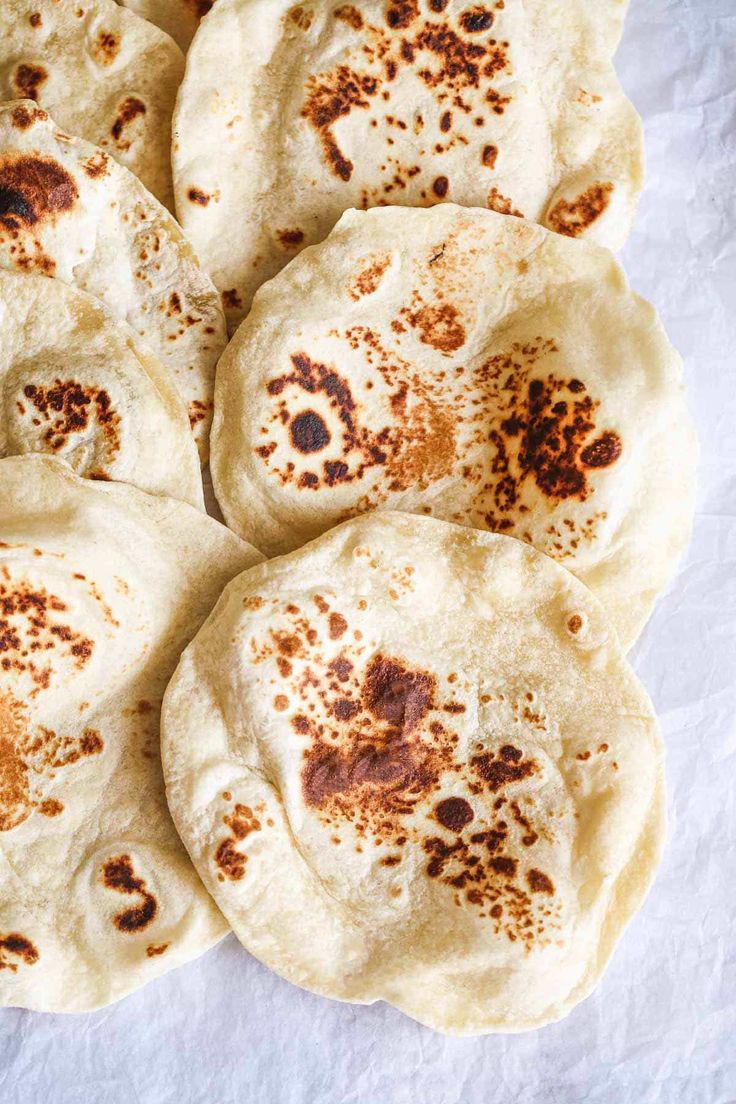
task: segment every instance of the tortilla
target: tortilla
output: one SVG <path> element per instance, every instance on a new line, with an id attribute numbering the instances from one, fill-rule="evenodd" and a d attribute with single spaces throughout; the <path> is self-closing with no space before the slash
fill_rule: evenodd
<path id="1" fill-rule="evenodd" d="M 177 43 L 182 50 L 186 51 L 197 28 L 200 20 L 212 8 L 213 0 L 117 0 L 124 6 L 134 11 L 140 16 L 149 20 L 170 35 Z"/>
<path id="2" fill-rule="evenodd" d="M 226 582 L 260 557 L 220 525 L 182 503 L 145 494 L 131 487 L 82 481 L 54 459 L 26 457 L 0 460 L 0 858 L 0 1003 L 53 1012 L 79 1012 L 105 1005 L 205 951 L 224 935 L 228 927 L 206 894 L 181 845 L 167 811 L 159 757 L 160 699 L 181 651 L 200 626 Z"/>
<path id="3" fill-rule="evenodd" d="M 288 0 L 218 0 L 192 43 L 174 117 L 173 167 L 177 215 L 223 296 L 231 331 L 248 311 L 254 291 L 305 246 L 323 240 L 345 209 L 391 204 L 421 207 L 447 201 L 524 216 L 572 237 L 580 236 L 617 249 L 628 234 L 643 181 L 642 131 L 639 118 L 620 88 L 611 60 L 622 26 L 626 2 L 617 0 L 493 0 L 475 5 L 467 0 L 333 0 L 320 4 Z"/>
<path id="4" fill-rule="evenodd" d="M 171 815 L 204 883 L 248 951 L 287 979 L 326 996 L 362 1003 L 383 999 L 436 1030 L 460 1034 L 527 1030 L 560 1018 L 593 989 L 629 919 L 641 903 L 659 861 L 664 825 L 662 746 L 651 704 L 624 658 L 614 630 L 594 596 L 565 569 L 518 540 L 403 514 L 379 513 L 348 522 L 299 551 L 246 572 L 231 584 L 183 657 L 165 695 L 162 716 L 162 758 Z"/>
<path id="5" fill-rule="evenodd" d="M 95 298 L 57 281 L 37 276 L 24 276 L 0 271 L 0 457 L 29 453 L 45 453 L 63 460 L 82 477 L 130 483 L 153 494 L 168 495 L 204 509 L 199 461 L 184 407 L 167 373 L 153 356 L 142 348 L 126 325 L 115 320 Z"/>
<path id="6" fill-rule="evenodd" d="M 218 366 L 212 445 L 214 490 L 229 526 L 270 555 L 293 549 L 347 517 L 372 509 L 400 509 L 518 536 L 562 562 L 596 592 L 628 647 L 637 637 L 688 538 L 693 512 L 696 445 L 683 393 L 681 361 L 668 342 L 653 309 L 632 292 L 611 253 L 588 242 L 571 241 L 527 221 L 444 204 L 429 210 L 388 209 L 346 213 L 325 243 L 306 250 L 262 289 Z"/>
<path id="7" fill-rule="evenodd" d="M 0 0 L 0 24 L 4 32 L 0 42 L 0 100 L 30 98 L 45 108 L 62 128 L 102 147 L 139 177 L 147 189 L 169 208 L 173 209 L 170 157 L 171 119 L 177 90 L 183 75 L 183 55 L 174 41 L 160 29 L 110 0 Z"/>
<path id="8" fill-rule="evenodd" d="M 129 323 L 167 369 L 187 405 L 190 421 L 204 460 L 208 453 L 215 365 L 228 339 L 219 295 L 174 219 L 130 172 L 97 147 L 59 131 L 47 113 L 28 100 L 0 105 L 0 266 L 23 272 L 43 273 L 79 287 L 100 298 L 115 316 Z"/>

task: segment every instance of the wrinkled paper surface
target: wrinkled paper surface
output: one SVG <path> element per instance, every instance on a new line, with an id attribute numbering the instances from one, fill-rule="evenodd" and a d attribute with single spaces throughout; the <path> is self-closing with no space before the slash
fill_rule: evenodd
<path id="1" fill-rule="evenodd" d="M 658 306 L 670 336 L 685 358 L 690 397 L 703 444 L 699 505 L 692 545 L 674 584 L 663 599 L 632 658 L 659 711 L 668 751 L 670 829 L 664 864 L 645 906 L 628 930 L 598 990 L 563 1022 L 532 1034 L 447 1040 L 413 1023 L 388 1006 L 352 1007 L 311 996 L 280 980 L 242 951 L 232 936 L 209 954 L 96 1015 L 65 1017 L 10 1010 L 0 1011 L 0 1101 L 4 1104 L 390 1104 L 680 1104 L 732 1104 L 736 1099 L 736 0 L 633 0 L 617 64 L 626 88 L 645 119 L 649 177 L 637 224 L 623 257 L 633 286 Z"/>

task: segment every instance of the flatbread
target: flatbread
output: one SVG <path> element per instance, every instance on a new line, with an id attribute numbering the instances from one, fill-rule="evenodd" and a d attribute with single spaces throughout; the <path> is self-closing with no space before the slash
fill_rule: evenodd
<path id="1" fill-rule="evenodd" d="M 688 537 L 693 511 L 696 446 L 683 392 L 681 361 L 668 342 L 653 309 L 632 292 L 611 253 L 589 243 L 572 241 L 524 220 L 444 204 L 427 211 L 398 208 L 346 213 L 324 244 L 306 250 L 262 289 L 218 366 L 212 445 L 214 489 L 229 526 L 270 555 L 292 549 L 347 517 L 371 509 L 402 509 L 518 536 L 565 564 L 595 591 L 608 610 L 626 647 L 636 638 Z"/>
<path id="2" fill-rule="evenodd" d="M 166 806 L 159 756 L 159 713 L 162 694 L 184 645 L 194 635 L 225 583 L 260 557 L 223 527 L 184 504 L 147 495 L 131 487 L 83 482 L 56 460 L 28 457 L 0 460 L 0 872 L 0 1003 L 56 1012 L 79 1012 L 105 1005 L 205 951 L 225 934 L 227 925 L 203 889 L 174 830 Z"/>
<path id="3" fill-rule="evenodd" d="M 611 61 L 626 10 L 625 0 L 493 0 L 475 5 L 467 0 L 332 0 L 319 4 L 306 0 L 218 0 L 192 43 L 174 117 L 173 165 L 177 215 L 223 295 L 231 330 L 247 312 L 255 290 L 306 245 L 321 241 L 346 209 L 392 204 L 422 207 L 446 201 L 528 217 L 569 236 L 582 236 L 615 249 L 624 244 L 643 182 L 642 132 L 639 118 L 621 90 Z"/>
<path id="4" fill-rule="evenodd" d="M 0 43 L 0 100 L 12 100 L 22 97 L 33 99 L 50 112 L 60 127 L 102 147 L 140 178 L 147 189 L 169 208 L 173 209 L 170 157 L 171 118 L 177 90 L 183 74 L 183 55 L 174 41 L 160 29 L 110 0 L 0 0 L 0 25 L 4 30 Z"/>
<path id="5" fill-rule="evenodd" d="M 615 632 L 593 595 L 563 568 L 522 542 L 429 519 L 384 512 L 348 522 L 299 551 L 248 571 L 230 585 L 184 656 L 166 692 L 162 716 L 162 759 L 171 814 L 202 879 L 246 949 L 284 977 L 325 996 L 363 1003 L 383 999 L 436 1030 L 461 1034 L 524 1030 L 559 1019 L 592 990 L 652 878 L 662 846 L 664 793 L 661 742 L 651 704 L 623 657 Z"/>
<path id="6" fill-rule="evenodd" d="M 228 339 L 219 296 L 175 220 L 132 174 L 101 149 L 60 131 L 47 113 L 28 100 L 0 105 L 0 266 L 24 272 L 39 272 L 78 286 L 101 299 L 117 317 L 127 322 L 162 362 L 184 398 L 203 460 L 208 453 L 215 365 Z"/>
<path id="7" fill-rule="evenodd" d="M 185 53 L 201 19 L 212 7 L 214 0 L 117 0 L 123 5 L 155 24 L 170 35 Z"/>
<path id="8" fill-rule="evenodd" d="M 130 483 L 150 493 L 173 496 L 203 510 L 204 502 L 199 461 L 185 409 L 169 377 L 157 360 L 141 347 L 126 324 L 116 321 L 95 298 L 59 282 L 42 277 L 13 274 L 0 270 L 0 457 L 30 453 L 45 453 L 66 461 L 81 477 Z"/>

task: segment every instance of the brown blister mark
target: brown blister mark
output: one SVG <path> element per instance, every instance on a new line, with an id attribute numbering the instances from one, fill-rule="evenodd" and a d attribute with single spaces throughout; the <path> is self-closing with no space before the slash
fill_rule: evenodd
<path id="1" fill-rule="evenodd" d="M 189 405 L 188 414 L 190 427 L 193 431 L 209 414 L 213 408 L 213 402 L 205 402 L 198 400 L 192 400 Z"/>
<path id="2" fill-rule="evenodd" d="M 488 144 L 483 147 L 481 160 L 484 166 L 490 169 L 494 169 L 495 167 L 498 155 L 498 147 L 492 144 Z"/>
<path id="3" fill-rule="evenodd" d="M 39 97 L 39 91 L 48 78 L 48 71 L 42 66 L 33 64 L 21 63 L 14 72 L 13 82 L 20 98 L 30 99 L 37 102 Z"/>
<path id="4" fill-rule="evenodd" d="M 486 752 L 472 758 L 470 762 L 471 767 L 480 779 L 494 794 L 509 785 L 524 780 L 539 770 L 535 761 L 531 759 L 525 759 L 522 751 L 510 745 L 505 745 L 500 748 L 497 756 L 492 752 Z"/>
<path id="5" fill-rule="evenodd" d="M 92 179 L 99 179 L 107 175 L 109 170 L 109 158 L 104 151 L 98 150 L 92 156 L 82 163 L 82 170 Z"/>
<path id="6" fill-rule="evenodd" d="M 261 830 L 262 824 L 250 807 L 237 803 L 233 811 L 222 818 L 230 830 L 230 835 L 221 841 L 215 853 L 214 860 L 220 872 L 218 876 L 220 880 L 226 879 L 233 881 L 241 880 L 244 876 L 248 857 L 237 848 L 237 844 L 253 832 Z"/>
<path id="7" fill-rule="evenodd" d="M 33 965 L 38 961 L 40 956 L 39 952 L 30 939 L 17 932 L 11 932 L 6 934 L 0 934 L 0 970 L 7 969 L 14 973 L 18 970 L 18 962 L 12 959 L 20 959 L 24 964 L 29 966 Z"/>
<path id="8" fill-rule="evenodd" d="M 303 31 L 308 31 L 313 23 L 314 16 L 312 11 L 299 5 L 297 5 L 289 10 L 287 14 L 286 19 Z"/>
<path id="9" fill-rule="evenodd" d="M 597 182 L 571 201 L 560 199 L 550 211 L 547 217 L 548 224 L 555 232 L 571 237 L 578 237 L 588 229 L 605 211 L 609 205 L 614 186 L 611 182 Z"/>
<path id="10" fill-rule="evenodd" d="M 29 23 L 35 30 L 42 26 L 42 16 L 40 12 L 32 12 L 29 17 Z"/>
<path id="11" fill-rule="evenodd" d="M 48 116 L 44 110 L 37 107 L 30 110 L 26 105 L 22 104 L 13 109 L 12 117 L 12 123 L 13 127 L 20 130 L 24 130 L 28 129 L 36 123 L 47 120 Z"/>
<path id="12" fill-rule="evenodd" d="M 38 804 L 38 810 L 40 814 L 49 818 L 53 818 L 60 815 L 64 811 L 64 807 L 63 803 L 56 799 L 47 799 Z"/>
<path id="13" fill-rule="evenodd" d="M 555 891 L 554 885 L 550 878 L 538 869 L 533 868 L 528 870 L 526 876 L 527 882 L 532 892 L 542 894 L 553 895 Z"/>
<path id="14" fill-rule="evenodd" d="M 454 353 L 465 343 L 466 335 L 458 310 L 449 302 L 433 305 L 425 305 L 414 311 L 404 310 L 400 312 L 413 328 L 418 329 L 421 342 L 445 353 Z"/>
<path id="15" fill-rule="evenodd" d="M 524 218 L 524 214 L 518 209 L 514 207 L 512 200 L 502 194 L 496 187 L 492 187 L 489 192 L 487 199 L 487 206 L 492 210 L 500 214 Z"/>
<path id="16" fill-rule="evenodd" d="M 622 443 L 619 437 L 615 432 L 607 431 L 580 452 L 580 460 L 586 467 L 595 469 L 608 467 L 614 464 L 620 458 L 622 451 Z"/>
<path id="17" fill-rule="evenodd" d="M 367 109 L 371 98 L 379 91 L 379 83 L 375 77 L 357 73 L 346 65 L 339 65 L 332 73 L 308 78 L 305 102 L 301 114 L 313 127 L 319 136 L 327 162 L 336 176 L 346 182 L 350 180 L 354 167 L 352 162 L 344 156 L 335 138 L 333 129 L 337 120 L 348 115 L 356 108 Z"/>
<path id="18" fill-rule="evenodd" d="M 148 945 L 146 949 L 146 955 L 149 957 L 154 957 L 162 955 L 168 950 L 170 943 L 166 942 L 167 943 L 153 944 Z"/>
<path id="19" fill-rule="evenodd" d="M 580 631 L 583 625 L 583 620 L 581 616 L 577 614 L 574 614 L 568 619 L 567 626 L 569 633 L 576 636 Z"/>
<path id="20" fill-rule="evenodd" d="M 464 31 L 469 34 L 474 34 L 483 32 L 491 28 L 495 19 L 494 13 L 481 6 L 476 6 L 463 11 L 460 16 L 460 23 Z"/>
<path id="21" fill-rule="evenodd" d="M 106 887 L 122 894 L 141 896 L 140 903 L 121 912 L 113 917 L 113 923 L 118 930 L 125 933 L 133 933 L 146 929 L 155 918 L 159 908 L 156 899 L 147 889 L 145 880 L 135 875 L 130 855 L 125 854 L 107 859 L 102 868 L 103 881 Z"/>
<path id="22" fill-rule="evenodd" d="M 343 21 L 357 31 L 362 29 L 364 24 L 363 18 L 359 11 L 352 5 L 346 4 L 334 10 L 334 18 Z"/>
<path id="23" fill-rule="evenodd" d="M 474 813 L 472 807 L 466 799 L 455 797 L 451 797 L 443 800 L 435 807 L 434 814 L 436 818 L 442 826 L 453 832 L 460 833 L 474 818 Z"/>
<path id="24" fill-rule="evenodd" d="M 387 253 L 374 258 L 369 265 L 361 270 L 349 286 L 349 295 L 356 301 L 366 295 L 373 294 L 379 287 L 387 270 L 391 263 L 391 256 Z"/>
<path id="25" fill-rule="evenodd" d="M 447 177 L 442 174 L 434 179 L 432 185 L 432 189 L 435 195 L 439 198 L 444 198 L 447 196 L 449 188 L 449 181 Z"/>
<path id="26" fill-rule="evenodd" d="M 300 453 L 309 454 L 321 451 L 330 443 L 331 435 L 322 417 L 313 410 L 305 410 L 294 416 L 290 421 L 289 432 L 292 445 Z"/>
<path id="27" fill-rule="evenodd" d="M 53 221 L 58 216 L 72 209 L 78 197 L 78 189 L 73 179 L 59 163 L 50 158 L 43 158 L 31 155 L 9 157 L 0 163 L 0 225 L 13 233 L 27 229 L 48 220 Z"/>
<path id="28" fill-rule="evenodd" d="M 210 194 L 199 188 L 194 187 L 190 187 L 187 192 L 187 197 L 190 203 L 201 206 L 207 206 L 212 198 Z"/>
<path id="29" fill-rule="evenodd" d="M 104 445 L 105 464 L 112 464 L 120 448 L 119 431 L 120 419 L 113 407 L 108 392 L 89 385 L 84 386 L 74 380 L 63 381 L 57 378 L 50 387 L 29 384 L 24 387 L 23 393 L 36 415 L 31 417 L 34 425 L 46 423 L 46 427 L 40 435 L 40 440 L 49 451 L 56 452 L 64 449 L 75 434 L 88 433 L 93 427 Z"/>
<path id="30" fill-rule="evenodd" d="M 419 9 L 418 0 L 391 0 L 387 7 L 385 17 L 387 25 L 394 30 L 399 29 L 403 30 L 410 26 L 419 16 Z"/>
<path id="31" fill-rule="evenodd" d="M 138 97 L 128 96 L 119 105 L 116 118 L 111 128 L 111 133 L 118 149 L 124 151 L 130 148 L 132 141 L 126 134 L 126 130 L 136 118 L 143 117 L 146 113 L 146 106 Z"/>
<path id="32" fill-rule="evenodd" d="M 290 250 L 294 250 L 300 247 L 304 241 L 305 235 L 301 229 L 295 228 L 293 229 L 285 229 L 276 231 L 276 236 L 283 249 Z"/>
<path id="33" fill-rule="evenodd" d="M 227 309 L 238 310 L 243 308 L 243 302 L 236 289 L 223 290 L 222 294 L 223 306 Z"/>
<path id="34" fill-rule="evenodd" d="M 341 638 L 347 630 L 348 624 L 344 616 L 336 612 L 331 612 L 328 620 L 329 628 L 329 637 L 333 640 L 337 640 Z"/>
<path id="35" fill-rule="evenodd" d="M 120 49 L 120 41 L 118 35 L 111 31 L 100 30 L 98 33 L 95 46 L 92 52 L 94 57 L 104 66 L 110 65 L 114 61 L 118 54 Z"/>

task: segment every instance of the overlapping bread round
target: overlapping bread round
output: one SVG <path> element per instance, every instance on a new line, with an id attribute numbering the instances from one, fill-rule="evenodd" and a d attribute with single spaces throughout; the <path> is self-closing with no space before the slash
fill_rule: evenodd
<path id="1" fill-rule="evenodd" d="M 115 316 L 127 322 L 158 357 L 183 396 L 203 460 L 208 452 L 215 364 L 226 343 L 225 323 L 219 295 L 174 219 L 135 176 L 100 148 L 61 132 L 46 112 L 29 100 L 0 105 L 0 266 L 21 272 L 45 274 L 77 286 L 100 298 Z"/>
<path id="2" fill-rule="evenodd" d="M 223 295 L 231 328 L 246 314 L 255 290 L 303 247 L 323 239 L 346 209 L 391 204 L 420 207 L 446 201 L 524 216 L 572 237 L 583 236 L 617 249 L 628 233 L 643 178 L 641 122 L 619 86 L 611 60 L 626 9 L 623 0 L 511 0 L 474 3 L 470 0 L 299 0 L 216 0 L 192 43 L 174 117 L 173 164 L 177 215 Z"/>
<path id="3" fill-rule="evenodd" d="M 262 289 L 219 363 L 212 440 L 212 469 L 217 498 L 230 526 L 269 554 L 288 551 L 354 513 L 383 508 L 406 510 L 521 537 L 564 564 L 597 592 L 627 645 L 638 635 L 688 536 L 693 510 L 695 443 L 683 392 L 681 364 L 651 307 L 632 292 L 611 253 L 590 243 L 572 241 L 527 221 L 444 204 L 427 211 L 398 208 L 346 213 L 324 244 L 306 250 Z"/>
<path id="4" fill-rule="evenodd" d="M 174 102 L 184 69 L 183 55 L 174 41 L 156 26 L 111 0 L 0 0 L 0 99 L 30 98 L 46 108 L 62 128 L 102 147 L 139 177 L 147 189 L 168 207 L 172 208 L 172 184 L 170 162 L 171 121 Z"/>
<path id="5" fill-rule="evenodd" d="M 147 495 L 131 487 L 82 481 L 56 460 L 27 457 L 0 460 L 0 947 L 0 1003 L 56 1012 L 78 1012 L 104 1005 L 204 951 L 225 933 L 226 924 L 202 887 L 179 840 L 167 810 L 159 754 L 159 717 L 162 694 L 184 646 L 193 637 L 226 582 L 260 557 L 214 521 L 181 502 Z"/>
<path id="6" fill-rule="evenodd" d="M 58 457 L 85 478 L 128 482 L 148 492 L 170 496 L 204 508 L 199 459 L 183 403 L 168 372 L 124 323 L 114 319 L 97 299 L 57 280 L 11 273 L 0 269 L 0 457 L 39 452 Z"/>
<path id="7" fill-rule="evenodd" d="M 211 9 L 214 0 L 117 0 L 122 4 L 144 18 L 149 20 L 168 34 L 175 40 L 182 50 L 186 51 L 202 17 Z"/>
<path id="8" fill-rule="evenodd" d="M 388 1001 L 423 1023 L 452 1034 L 524 1030 L 560 1018 L 591 991 L 652 879 L 662 844 L 664 793 L 661 741 L 650 702 L 624 659 L 616 634 L 597 600 L 574 576 L 523 541 L 388 511 L 349 521 L 300 550 L 247 571 L 230 584 L 179 664 L 165 697 L 162 715 L 162 756 L 171 815 L 204 882 L 247 949 L 292 982 L 328 996 L 357 1002 Z"/>

